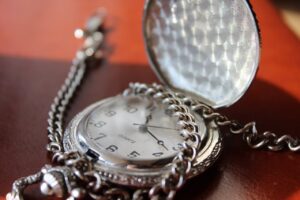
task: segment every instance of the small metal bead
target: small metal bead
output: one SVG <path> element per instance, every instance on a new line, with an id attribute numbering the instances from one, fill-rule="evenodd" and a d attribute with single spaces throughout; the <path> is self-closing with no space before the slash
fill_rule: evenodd
<path id="1" fill-rule="evenodd" d="M 81 199 L 85 197 L 86 193 L 86 191 L 84 189 L 80 188 L 76 188 L 72 190 L 71 193 L 72 197 L 74 197 L 76 199 Z"/>
<path id="2" fill-rule="evenodd" d="M 40 186 L 40 189 L 43 194 L 46 195 L 50 196 L 54 194 L 54 192 L 47 183 L 43 182 Z"/>

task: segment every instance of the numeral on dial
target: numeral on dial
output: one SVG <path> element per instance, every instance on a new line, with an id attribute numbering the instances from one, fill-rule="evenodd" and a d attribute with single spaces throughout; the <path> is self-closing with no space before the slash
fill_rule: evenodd
<path id="1" fill-rule="evenodd" d="M 159 157 L 163 155 L 163 152 L 159 152 L 151 154 L 156 157 Z"/>
<path id="2" fill-rule="evenodd" d="M 114 151 L 118 150 L 118 147 L 114 145 L 111 145 L 109 146 L 105 149 L 111 152 L 116 152 Z"/>
<path id="3" fill-rule="evenodd" d="M 178 143 L 177 146 L 172 148 L 174 151 L 180 151 L 183 147 L 182 143 Z"/>
<path id="4" fill-rule="evenodd" d="M 100 121 L 94 124 L 94 126 L 97 126 L 95 127 L 100 128 L 104 126 L 105 124 L 106 126 L 106 122 L 102 121 Z"/>
<path id="5" fill-rule="evenodd" d="M 117 113 L 114 111 L 108 111 L 104 114 L 108 117 L 111 117 L 115 115 Z"/>
<path id="6" fill-rule="evenodd" d="M 139 152 L 133 151 L 131 153 L 127 155 L 129 158 L 135 158 L 139 156 L 141 154 L 137 153 Z"/>
<path id="7" fill-rule="evenodd" d="M 106 134 L 102 133 L 99 133 L 97 137 L 94 138 L 94 140 L 98 140 L 103 138 L 106 137 Z"/>

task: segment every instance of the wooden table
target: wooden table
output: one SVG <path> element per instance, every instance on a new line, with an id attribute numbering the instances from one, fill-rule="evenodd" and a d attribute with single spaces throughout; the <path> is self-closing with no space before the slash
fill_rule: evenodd
<path id="1" fill-rule="evenodd" d="M 43 1 L 29 0 L 25 1 L 1 0 L 0 5 L 0 130 L 1 135 L 0 144 L 0 199 L 4 199 L 6 193 L 10 190 L 13 180 L 19 177 L 33 173 L 40 169 L 43 165 L 49 161 L 45 148 L 47 142 L 46 131 L 46 120 L 49 107 L 68 70 L 70 62 L 80 42 L 71 37 L 73 29 L 83 24 L 86 18 L 98 7 L 106 7 L 108 15 L 108 25 L 110 29 L 107 42 L 110 54 L 104 64 L 91 70 L 88 78 L 84 83 L 78 96 L 74 102 L 68 116 L 68 120 L 87 105 L 100 99 L 116 94 L 125 88 L 130 81 L 152 82 L 157 80 L 148 63 L 142 41 L 141 21 L 143 1 L 129 0 L 110 0 L 86 1 L 62 0 Z M 259 73 L 251 88 L 241 100 L 233 106 L 223 111 L 231 117 L 246 122 L 250 120 L 256 120 L 260 130 L 269 130 L 280 133 L 288 133 L 299 137 L 300 95 L 300 42 L 294 34 L 285 26 L 278 12 L 269 0 L 253 0 L 253 5 L 259 19 L 263 38 L 261 61 Z M 217 200 L 221 199 L 242 200 L 254 199 L 261 200 L 293 200 L 300 199 L 300 155 L 288 152 L 275 153 L 250 149 L 237 137 L 230 137 L 225 139 L 225 148 L 219 161 L 204 174 L 189 181 L 178 194 L 177 199 L 210 199 Z M 30 188 L 27 193 L 26 199 L 41 199 L 38 188 Z"/>

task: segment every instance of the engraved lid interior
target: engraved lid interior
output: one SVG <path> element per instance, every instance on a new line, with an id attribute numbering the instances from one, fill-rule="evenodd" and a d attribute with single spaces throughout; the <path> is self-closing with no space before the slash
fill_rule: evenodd
<path id="1" fill-rule="evenodd" d="M 213 107 L 218 107 L 229 106 L 237 101 L 243 95 L 250 85 L 257 71 L 260 53 L 260 41 L 259 32 L 255 17 L 247 0 L 148 0 L 145 6 L 143 27 L 145 44 L 152 67 L 162 82 L 172 89 L 181 91 L 199 99 Z"/>

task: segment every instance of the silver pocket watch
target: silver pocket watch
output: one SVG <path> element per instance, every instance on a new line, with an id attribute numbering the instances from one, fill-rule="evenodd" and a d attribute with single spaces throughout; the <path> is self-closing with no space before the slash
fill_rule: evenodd
<path id="1" fill-rule="evenodd" d="M 222 138 L 219 128 L 225 126 L 233 134 L 241 134 L 250 147 L 255 148 L 265 147 L 275 151 L 287 147 L 292 151 L 300 151 L 299 141 L 287 135 L 279 137 L 269 131 L 258 135 L 254 122 L 242 125 L 215 111 L 217 108 L 230 106 L 242 97 L 253 80 L 258 67 L 260 51 L 260 38 L 257 23 L 248 1 L 244 0 L 227 0 L 223 1 L 213 0 L 149 0 L 145 2 L 143 25 L 143 31 L 146 48 L 151 66 L 163 84 L 131 83 L 123 93 L 94 103 L 75 116 L 64 131 L 63 120 L 69 102 L 85 74 L 88 60 L 101 58 L 101 45 L 103 40 L 102 25 L 103 16 L 96 14 L 90 18 L 84 30 L 76 30 L 76 36 L 85 37 L 85 43 L 78 52 L 65 82 L 55 98 L 49 113 L 48 126 L 49 143 L 46 149 L 53 154 L 53 166 L 45 165 L 40 172 L 14 181 L 12 192 L 7 195 L 7 199 L 22 199 L 23 190 L 30 184 L 41 182 L 41 192 L 47 195 L 53 195 L 70 200 L 88 197 L 95 199 L 173 199 L 178 189 L 190 178 L 202 173 L 216 161 L 222 149 Z"/>

